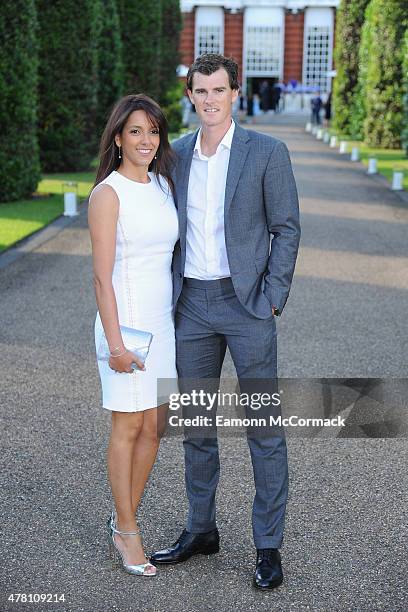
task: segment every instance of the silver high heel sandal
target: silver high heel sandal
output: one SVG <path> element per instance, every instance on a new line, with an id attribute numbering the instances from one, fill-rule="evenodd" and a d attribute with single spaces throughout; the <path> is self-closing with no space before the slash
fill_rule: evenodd
<path id="1" fill-rule="evenodd" d="M 115 526 L 115 510 L 112 510 L 111 514 L 108 519 L 107 523 L 107 527 L 109 535 L 111 536 L 113 535 L 113 531 L 112 530 Z"/>
<path id="2" fill-rule="evenodd" d="M 118 534 L 122 536 L 131 535 L 137 535 L 141 532 L 139 530 L 132 532 L 123 532 L 116 529 L 114 518 L 114 513 L 113 513 L 108 521 L 109 539 L 109 551 L 110 557 L 114 566 L 118 566 L 118 560 L 121 561 L 123 569 L 127 572 L 134 575 L 149 576 L 155 576 L 157 571 L 155 566 L 149 562 L 135 565 L 127 564 L 123 554 L 117 546 L 114 539 L 114 535 Z"/>

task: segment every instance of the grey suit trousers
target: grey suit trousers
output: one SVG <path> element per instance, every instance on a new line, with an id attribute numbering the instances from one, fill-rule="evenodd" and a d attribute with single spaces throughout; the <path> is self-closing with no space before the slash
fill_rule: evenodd
<path id="1" fill-rule="evenodd" d="M 177 366 L 181 390 L 183 386 L 183 379 L 219 379 L 227 345 L 233 360 L 242 392 L 246 381 L 254 379 L 276 381 L 277 361 L 276 325 L 274 317 L 260 319 L 248 313 L 238 300 L 230 278 L 208 281 L 184 279 L 183 289 L 177 305 L 176 318 Z M 258 435 L 247 429 L 247 439 L 251 455 L 256 493 L 253 504 L 252 521 L 255 548 L 278 548 L 282 545 L 288 486 L 288 471 L 286 441 L 283 432 L 279 435 Z M 186 431 L 184 439 L 186 489 L 189 502 L 187 530 L 194 533 L 208 532 L 216 527 L 215 497 L 220 468 L 217 435 L 190 436 Z M 280 413 L 280 407 L 275 409 L 274 416 Z M 237 457 L 237 469 L 239 469 L 239 457 Z"/>

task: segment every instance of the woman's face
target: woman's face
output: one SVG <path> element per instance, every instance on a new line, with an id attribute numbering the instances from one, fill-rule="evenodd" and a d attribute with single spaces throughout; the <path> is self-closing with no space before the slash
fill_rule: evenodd
<path id="1" fill-rule="evenodd" d="M 115 135 L 115 142 L 117 146 L 121 146 L 121 154 L 123 162 L 127 161 L 137 166 L 149 166 L 155 156 L 160 144 L 159 128 L 154 127 L 150 122 L 146 112 L 138 109 L 130 114 L 121 134 Z"/>

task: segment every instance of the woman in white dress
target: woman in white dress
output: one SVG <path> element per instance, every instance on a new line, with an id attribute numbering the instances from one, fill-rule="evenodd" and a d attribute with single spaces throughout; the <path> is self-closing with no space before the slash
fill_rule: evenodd
<path id="1" fill-rule="evenodd" d="M 117 552 L 125 570 L 135 575 L 154 576 L 157 569 L 146 559 L 136 519 L 137 509 L 158 450 L 166 409 L 163 398 L 157 395 L 157 379 L 176 379 L 174 324 L 172 310 L 172 287 L 171 266 L 173 249 L 178 237 L 178 221 L 172 193 L 173 186 L 170 174 L 174 158 L 168 140 L 167 122 L 159 106 L 150 97 L 141 94 L 126 96 L 117 103 L 111 114 L 101 140 L 99 170 L 89 201 L 89 226 L 91 235 L 95 290 L 98 309 L 95 324 L 95 342 L 98 356 L 102 344 L 107 343 L 110 361 L 97 360 L 102 387 L 103 407 L 111 411 L 111 432 L 108 450 L 108 473 L 116 510 L 108 522 L 111 553 L 116 561 Z M 152 332 L 153 338 L 145 364 L 126 348 L 121 333 L 120 326 Z"/>

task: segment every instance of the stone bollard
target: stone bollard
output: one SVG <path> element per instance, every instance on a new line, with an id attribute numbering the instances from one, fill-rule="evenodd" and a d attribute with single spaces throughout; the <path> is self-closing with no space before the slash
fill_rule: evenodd
<path id="1" fill-rule="evenodd" d="M 327 144 L 329 143 L 330 139 L 330 133 L 327 131 L 325 131 L 323 137 L 323 142 Z"/>
<path id="2" fill-rule="evenodd" d="M 77 208 L 77 197 L 78 183 L 70 181 L 63 184 L 64 198 L 64 216 L 68 216 L 70 217 L 79 215 Z"/>
<path id="3" fill-rule="evenodd" d="M 311 122 L 307 122 L 305 127 L 305 131 L 310 133 L 312 130 L 312 126 Z"/>
<path id="4" fill-rule="evenodd" d="M 331 148 L 335 148 L 337 145 L 337 138 L 336 136 L 332 136 L 330 139 L 330 146 Z"/>
<path id="5" fill-rule="evenodd" d="M 368 167 L 367 174 L 376 174 L 377 172 L 377 159 L 375 158 L 369 158 L 369 163 Z"/>
<path id="6" fill-rule="evenodd" d="M 340 142 L 339 153 L 342 154 L 348 153 L 347 152 L 347 141 L 342 141 Z"/>
<path id="7" fill-rule="evenodd" d="M 322 140 L 323 138 L 323 128 L 322 130 L 321 128 L 317 130 L 316 137 L 318 140 Z"/>
<path id="8" fill-rule="evenodd" d="M 312 126 L 312 132 L 311 130 L 312 135 L 316 135 L 317 133 L 318 127 L 315 125 Z"/>
<path id="9" fill-rule="evenodd" d="M 398 170 L 393 171 L 392 190 L 403 190 L 403 172 Z"/>
<path id="10" fill-rule="evenodd" d="M 359 149 L 358 147 L 354 147 L 352 148 L 351 157 L 351 161 L 359 161 L 360 158 Z"/>

